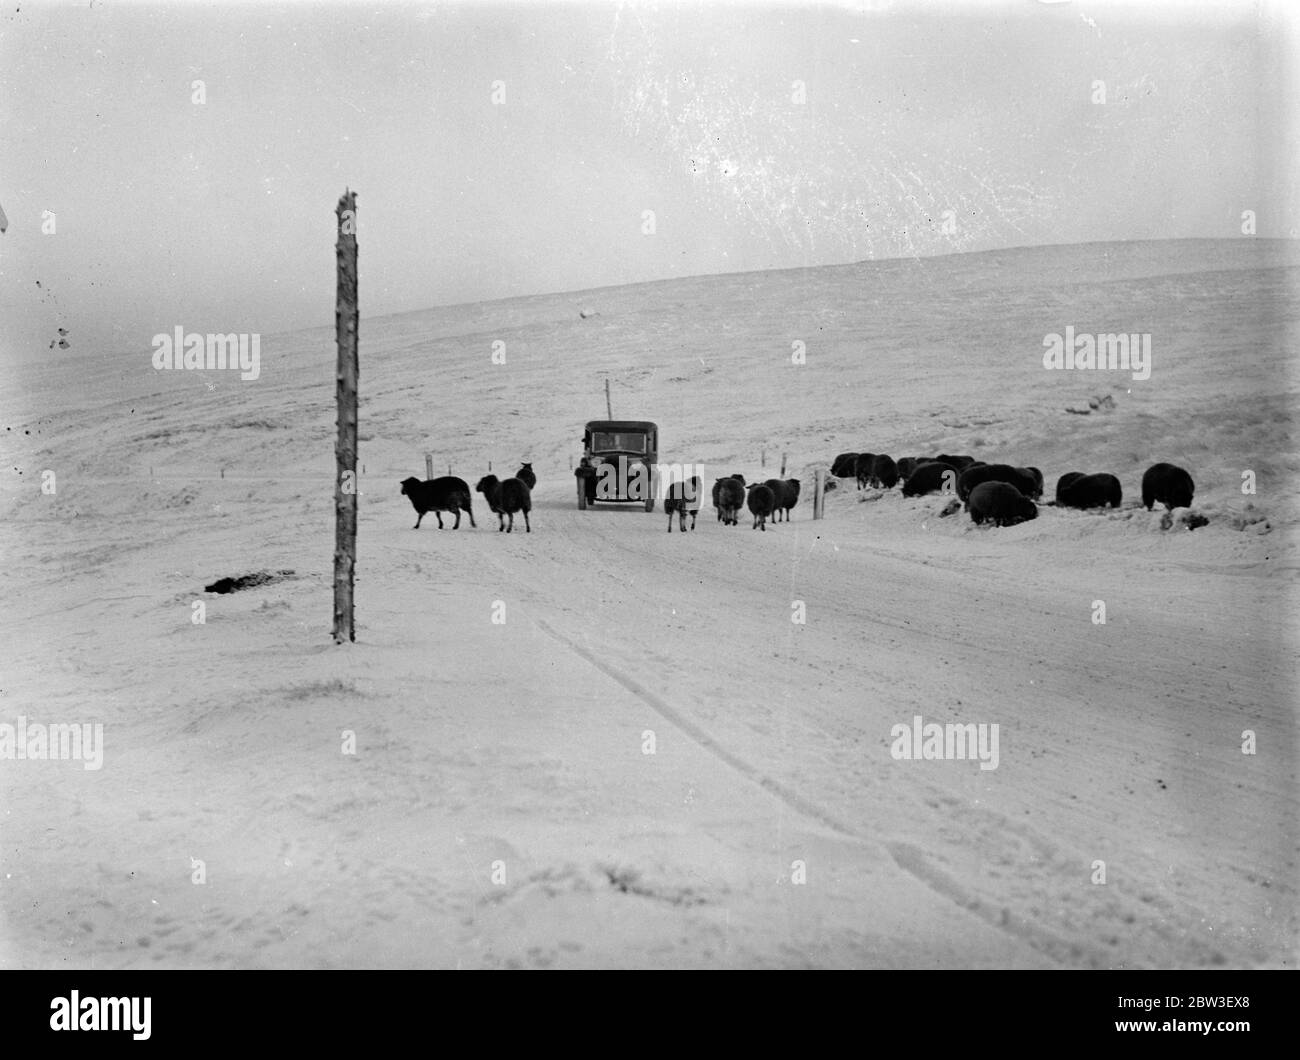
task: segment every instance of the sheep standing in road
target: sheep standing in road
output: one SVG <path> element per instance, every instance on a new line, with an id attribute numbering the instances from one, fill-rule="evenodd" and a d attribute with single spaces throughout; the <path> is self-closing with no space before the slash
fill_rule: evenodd
<path id="1" fill-rule="evenodd" d="M 801 486 L 799 479 L 791 478 L 783 481 L 784 491 L 780 501 L 784 516 L 784 521 L 788 522 L 790 518 L 790 510 L 797 505 Z"/>
<path id="2" fill-rule="evenodd" d="M 434 479 L 422 481 L 414 477 L 409 477 L 401 482 L 401 493 L 409 498 L 418 515 L 414 529 L 419 529 L 424 515 L 431 511 L 436 513 L 439 529 L 443 529 L 441 512 L 454 512 L 456 517 L 454 529 L 459 529 L 461 510 L 467 512 L 472 527 L 476 527 L 471 507 L 471 494 L 467 483 L 458 477 L 446 476 Z"/>
<path id="3" fill-rule="evenodd" d="M 717 479 L 713 488 L 713 501 L 718 513 L 718 520 L 725 525 L 737 525 L 738 512 L 745 505 L 745 488 L 743 476 L 739 475 L 731 476 Z"/>
<path id="4" fill-rule="evenodd" d="M 536 477 L 531 463 L 522 463 L 521 467 L 516 473 L 515 477 L 529 487 L 530 493 L 536 486 Z"/>
<path id="5" fill-rule="evenodd" d="M 784 506 L 786 487 L 784 480 L 773 478 L 767 480 L 762 484 L 772 491 L 773 501 L 772 522 L 779 522 Z"/>
<path id="6" fill-rule="evenodd" d="M 759 529 L 765 532 L 767 518 L 772 515 L 775 508 L 776 498 L 771 488 L 765 484 L 754 483 L 748 487 L 747 505 L 754 518 L 752 529 Z"/>
<path id="7" fill-rule="evenodd" d="M 695 523 L 700 504 L 700 498 L 702 487 L 698 476 L 691 476 L 688 480 L 671 483 L 664 501 L 664 509 L 668 516 L 668 533 L 672 530 L 673 515 L 677 514 L 679 518 L 679 530 L 686 533 L 686 516 L 689 512 L 691 519 L 691 530 L 695 530 Z"/>
<path id="8" fill-rule="evenodd" d="M 531 497 L 529 487 L 517 478 L 510 478 L 500 482 L 495 475 L 487 475 L 480 480 L 476 486 L 476 491 L 483 494 L 493 512 L 497 513 L 499 518 L 499 531 L 512 532 L 515 514 L 519 512 L 523 514 L 527 532 L 531 532 L 529 513 L 531 509 Z M 508 526 L 505 520 L 509 517 Z"/>

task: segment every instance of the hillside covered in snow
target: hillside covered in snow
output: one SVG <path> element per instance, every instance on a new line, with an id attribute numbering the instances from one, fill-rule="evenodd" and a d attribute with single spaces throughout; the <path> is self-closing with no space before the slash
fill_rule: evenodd
<path id="1" fill-rule="evenodd" d="M 2 724 L 103 724 L 103 762 L 0 759 L 0 967 L 1293 967 L 1297 953 L 1296 482 L 1297 245 L 1246 238 L 1047 247 L 679 280 L 442 308 L 361 322 L 361 477 L 356 644 L 332 645 L 334 328 L 262 337 L 260 374 L 153 370 L 150 350 L 55 350 L 17 364 L 0 399 L 4 453 Z M 659 423 L 662 460 L 766 479 L 785 461 L 806 491 L 789 525 L 723 527 L 706 505 L 694 534 L 667 534 L 662 510 L 577 509 L 573 474 L 585 421 L 603 417 L 607 377 L 615 416 Z M 846 449 L 922 456 L 946 451 L 1041 468 L 1051 488 L 1065 471 L 1114 472 L 1126 496 L 1116 512 L 1041 511 L 1036 521 L 1001 530 L 938 514 L 944 501 L 839 485 L 812 521 L 812 472 Z M 425 469 L 469 479 L 534 463 L 532 533 L 504 535 L 476 493 L 476 529 L 420 528 L 398 482 Z M 1151 373 L 1045 370 L 1043 339 L 1065 332 L 1150 334 Z M 923 723 L 998 725 L 998 765 L 894 757 L 892 730 Z M 1138 503 L 1142 470 L 1160 460 L 1189 469 L 1206 527 L 1167 530 Z M 293 573 L 236 594 L 204 592 L 217 578 L 261 571 Z"/>

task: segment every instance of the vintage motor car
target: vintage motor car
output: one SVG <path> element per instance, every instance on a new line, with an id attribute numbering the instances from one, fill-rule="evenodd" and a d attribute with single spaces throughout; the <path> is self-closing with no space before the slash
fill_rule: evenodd
<path id="1" fill-rule="evenodd" d="M 598 502 L 643 503 L 646 513 L 654 510 L 657 491 L 658 425 L 649 421 L 593 420 L 586 424 L 583 439 L 583 455 L 576 470 L 578 509 L 586 510 Z"/>

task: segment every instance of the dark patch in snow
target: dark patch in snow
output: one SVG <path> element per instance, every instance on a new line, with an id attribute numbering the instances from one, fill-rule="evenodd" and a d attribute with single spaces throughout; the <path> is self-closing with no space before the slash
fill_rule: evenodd
<path id="1" fill-rule="evenodd" d="M 211 584 L 205 586 L 205 591 L 220 594 L 228 594 L 246 589 L 277 582 L 294 576 L 295 572 L 291 570 L 281 570 L 275 573 L 262 571 L 236 577 L 224 577 Z"/>

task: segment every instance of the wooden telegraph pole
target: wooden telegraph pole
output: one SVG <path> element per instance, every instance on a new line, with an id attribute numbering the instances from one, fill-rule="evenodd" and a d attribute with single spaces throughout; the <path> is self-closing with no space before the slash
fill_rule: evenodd
<path id="1" fill-rule="evenodd" d="M 337 278 L 336 301 L 337 383 L 336 387 L 337 419 L 335 508 L 336 524 L 334 563 L 334 614 L 333 637 L 336 644 L 355 640 L 353 588 L 356 552 L 357 507 L 358 333 L 358 287 L 355 194 L 348 189 L 337 204 L 338 236 L 336 247 Z"/>

